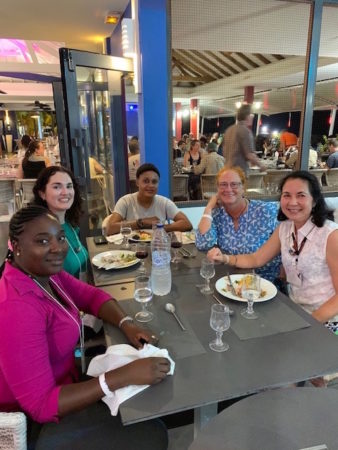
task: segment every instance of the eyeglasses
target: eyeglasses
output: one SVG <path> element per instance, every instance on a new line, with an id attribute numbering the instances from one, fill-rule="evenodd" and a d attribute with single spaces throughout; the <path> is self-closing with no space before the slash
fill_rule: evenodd
<path id="1" fill-rule="evenodd" d="M 232 189 L 237 189 L 243 184 L 240 182 L 232 182 L 228 183 L 226 182 L 223 182 L 218 184 L 218 186 L 221 188 L 226 188 L 230 187 Z"/>

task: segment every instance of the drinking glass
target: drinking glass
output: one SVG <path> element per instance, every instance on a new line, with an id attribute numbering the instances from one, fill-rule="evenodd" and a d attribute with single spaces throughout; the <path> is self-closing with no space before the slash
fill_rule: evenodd
<path id="1" fill-rule="evenodd" d="M 136 244 L 136 249 L 135 256 L 141 260 L 141 262 L 138 272 L 141 273 L 145 274 L 146 273 L 145 260 L 148 256 L 148 244 L 144 242 L 140 242 Z"/>
<path id="2" fill-rule="evenodd" d="M 123 238 L 122 247 L 126 248 L 124 249 L 129 249 L 130 247 L 128 238 L 131 234 L 132 233 L 132 229 L 128 223 L 123 221 L 121 222 L 120 233 L 122 234 Z"/>
<path id="3" fill-rule="evenodd" d="M 210 325 L 212 329 L 216 331 L 216 339 L 208 344 L 210 349 L 217 352 L 221 352 L 225 351 L 229 349 L 229 345 L 223 342 L 222 339 L 223 332 L 229 329 L 230 325 L 230 321 L 229 310 L 228 306 L 221 304 L 213 304 L 211 307 Z"/>
<path id="4" fill-rule="evenodd" d="M 215 270 L 214 263 L 206 258 L 203 258 L 201 262 L 200 274 L 202 278 L 204 278 L 206 281 L 205 285 L 200 289 L 201 293 L 206 294 L 211 294 L 215 291 L 210 287 L 210 279 L 214 277 L 215 273 Z"/>
<path id="5" fill-rule="evenodd" d="M 135 301 L 141 303 L 142 310 L 135 315 L 135 319 L 140 322 L 147 322 L 152 320 L 154 316 L 151 312 L 147 310 L 147 303 L 151 301 L 153 293 L 152 294 L 151 282 L 150 277 L 146 275 L 142 275 L 135 278 L 135 288 L 134 297 Z"/>
<path id="6" fill-rule="evenodd" d="M 242 297 L 247 299 L 247 307 L 240 312 L 242 316 L 247 319 L 256 319 L 260 316 L 254 311 L 253 306 L 254 300 L 257 300 L 259 297 L 261 292 L 260 283 L 260 276 L 254 273 L 252 274 L 244 275 L 245 279 L 242 288 Z"/>
<path id="7" fill-rule="evenodd" d="M 182 233 L 180 232 L 172 232 L 170 233 L 171 243 L 171 248 L 175 249 L 174 250 L 174 256 L 171 261 L 173 264 L 181 262 L 182 259 L 178 252 L 178 249 L 182 247 Z"/>

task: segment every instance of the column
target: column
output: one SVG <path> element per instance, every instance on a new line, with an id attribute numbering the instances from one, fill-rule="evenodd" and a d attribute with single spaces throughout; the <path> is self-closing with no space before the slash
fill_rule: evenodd
<path id="1" fill-rule="evenodd" d="M 178 141 L 181 140 L 182 134 L 182 116 L 181 103 L 175 103 L 175 123 L 176 137 Z"/>
<path id="2" fill-rule="evenodd" d="M 244 89 L 244 103 L 251 104 L 251 105 L 253 104 L 254 96 L 254 86 L 245 86 Z"/>
<path id="3" fill-rule="evenodd" d="M 190 102 L 190 133 L 192 133 L 194 139 L 198 139 L 199 137 L 199 107 L 198 100 L 196 99 L 191 99 Z"/>

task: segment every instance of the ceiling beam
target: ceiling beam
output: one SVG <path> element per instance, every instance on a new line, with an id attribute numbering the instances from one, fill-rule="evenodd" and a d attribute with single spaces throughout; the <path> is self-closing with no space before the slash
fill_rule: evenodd
<path id="1" fill-rule="evenodd" d="M 204 77 L 200 77 L 182 76 L 172 76 L 172 80 L 174 81 L 181 82 L 187 82 L 202 83 L 206 83 L 210 81 L 210 80 Z"/>
<path id="2" fill-rule="evenodd" d="M 253 55 L 263 63 L 265 64 L 269 64 L 272 62 L 268 59 L 263 55 L 259 53 L 253 53 Z"/>
<path id="3" fill-rule="evenodd" d="M 191 74 L 196 76 L 199 77 L 200 75 L 198 72 L 192 69 L 188 66 L 181 60 L 177 59 L 176 56 L 172 56 L 172 60 L 175 61 L 176 65 L 182 70 L 182 74 L 184 71 L 184 74 L 188 75 Z M 178 56 L 179 58 L 179 55 Z"/>
<path id="4" fill-rule="evenodd" d="M 202 53 L 196 50 L 190 50 L 192 60 L 199 64 L 204 68 L 206 69 L 208 73 L 210 73 L 216 77 L 218 79 L 223 78 L 222 74 L 215 65 L 213 61 L 208 60 L 208 58 Z"/>
<path id="5" fill-rule="evenodd" d="M 260 66 L 255 62 L 253 61 L 245 55 L 243 53 L 239 52 L 236 54 L 241 58 L 248 64 L 252 67 L 254 68 L 258 68 Z M 246 70 L 248 70 L 247 68 Z"/>
<path id="6" fill-rule="evenodd" d="M 217 70 L 224 76 L 226 77 L 231 76 L 231 74 L 218 65 L 217 62 L 221 62 L 222 66 L 224 65 L 222 62 L 221 58 L 214 54 L 210 51 L 205 51 L 202 53 L 196 50 L 195 51 L 196 55 L 204 59 L 207 63 L 211 65 Z M 211 59 L 208 58 L 208 55 L 210 55 Z"/>
<path id="7" fill-rule="evenodd" d="M 193 63 L 198 68 L 200 75 L 209 76 L 214 79 L 219 79 L 220 77 L 218 73 L 216 72 L 206 64 L 201 61 L 195 56 L 194 57 L 193 51 L 181 50 L 180 48 L 179 52 L 189 59 L 189 61 Z"/>
<path id="8" fill-rule="evenodd" d="M 247 67 L 242 64 L 232 56 L 230 52 L 227 52 L 221 51 L 221 54 L 224 56 L 235 65 L 241 69 L 243 71 L 247 71 L 248 69 Z M 239 73 L 238 71 L 235 73 Z M 237 56 L 237 53 L 233 53 L 236 54 Z"/>
<path id="9" fill-rule="evenodd" d="M 209 80 L 212 81 L 217 79 L 217 78 L 212 76 L 208 73 L 203 70 L 198 66 L 193 63 L 185 57 L 181 55 L 175 50 L 172 51 L 176 59 L 179 59 L 184 65 L 185 66 L 189 68 L 190 67 L 194 70 L 195 74 L 197 72 L 199 76 L 204 76 L 209 77 Z"/>

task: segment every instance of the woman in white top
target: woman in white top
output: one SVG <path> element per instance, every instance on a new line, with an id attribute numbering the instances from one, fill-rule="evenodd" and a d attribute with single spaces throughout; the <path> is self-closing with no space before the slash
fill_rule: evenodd
<path id="1" fill-rule="evenodd" d="M 326 204 L 316 177 L 309 172 L 303 171 L 297 171 L 289 174 L 282 180 L 280 188 L 281 192 L 280 207 L 278 218 L 281 222 L 268 241 L 254 253 L 243 255 L 225 255 L 217 248 L 212 249 L 207 253 L 210 259 L 223 262 L 240 268 L 252 268 L 261 267 L 281 252 L 282 261 L 286 274 L 290 296 L 294 302 L 299 304 L 315 318 L 323 323 L 338 314 L 338 225 L 332 221 L 334 216 Z"/>

